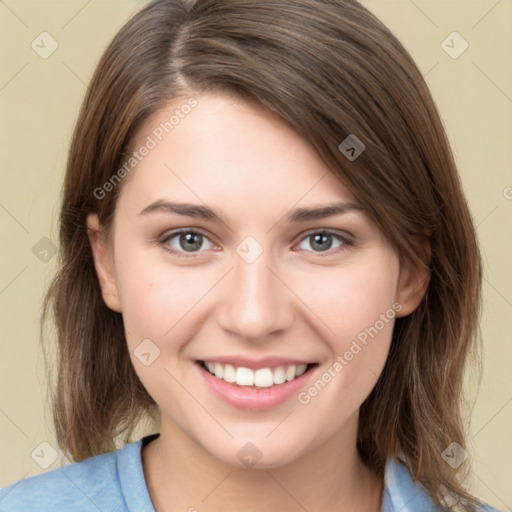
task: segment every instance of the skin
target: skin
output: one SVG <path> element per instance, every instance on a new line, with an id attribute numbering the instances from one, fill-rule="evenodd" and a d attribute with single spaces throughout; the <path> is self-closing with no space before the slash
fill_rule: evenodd
<path id="1" fill-rule="evenodd" d="M 192 510 L 204 511 L 237 510 L 333 510 L 378 512 L 381 507 L 383 481 L 363 464 L 356 449 L 359 408 L 378 380 L 388 354 L 394 321 L 390 321 L 306 406 L 294 398 L 267 411 L 246 411 L 222 402 L 197 376 L 196 359 L 239 353 L 251 358 L 274 355 L 296 357 L 319 364 L 303 388 L 307 390 L 349 347 L 357 335 L 398 302 L 402 307 L 397 316 L 408 315 L 419 305 L 429 279 L 422 268 L 402 267 L 398 256 L 363 209 L 325 218 L 291 225 L 283 217 L 296 207 L 316 207 L 336 202 L 355 203 L 355 199 L 317 155 L 313 148 L 284 122 L 261 108 L 222 94 L 197 95 L 198 106 L 155 147 L 123 181 L 111 233 L 105 233 L 94 213 L 87 220 L 96 268 L 106 305 L 123 314 L 129 351 L 136 373 L 161 410 L 160 436 L 141 451 L 148 490 L 157 512 Z M 207 205 L 223 213 L 226 223 L 163 212 L 139 215 L 146 206 L 160 199 Z M 207 237 L 191 254 L 180 243 L 180 234 L 162 243 L 162 236 L 177 228 L 196 228 Z M 183 103 L 180 99 L 159 112 L 140 129 L 134 147 L 140 147 L 152 131 Z M 249 265 L 235 250 L 248 235 L 256 239 L 264 252 Z M 133 353 L 143 339 L 151 339 L 161 354 L 147 367 Z M 249 469 L 236 455 L 248 441 L 261 451 L 261 459 Z M 328 230 L 349 240 L 347 244 L 333 235 L 321 251 L 314 243 L 311 231 Z M 166 244 L 185 256 L 179 257 L 165 250 Z"/>

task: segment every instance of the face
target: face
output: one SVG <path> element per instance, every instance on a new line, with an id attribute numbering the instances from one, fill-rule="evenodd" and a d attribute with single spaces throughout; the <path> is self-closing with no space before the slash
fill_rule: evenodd
<path id="1" fill-rule="evenodd" d="M 177 101 L 146 122 L 133 147 L 140 148 L 151 138 L 157 143 L 122 182 L 109 245 L 105 245 L 100 237 L 90 235 L 105 302 L 112 309 L 122 312 L 130 357 L 143 384 L 159 406 L 163 422 L 195 442 L 200 449 L 229 464 L 240 467 L 246 454 L 258 457 L 261 467 L 273 467 L 287 463 L 355 427 L 360 405 L 371 392 L 386 361 L 395 317 L 409 313 L 417 304 L 412 274 L 401 267 L 396 253 L 338 178 L 332 174 L 309 144 L 278 118 L 250 104 L 221 95 L 198 95 L 198 105 L 159 141 L 154 132 L 183 102 Z M 306 212 L 329 206 L 339 206 L 337 213 L 325 216 Z M 98 233 L 97 217 L 92 215 L 87 219 L 92 233 Z"/>

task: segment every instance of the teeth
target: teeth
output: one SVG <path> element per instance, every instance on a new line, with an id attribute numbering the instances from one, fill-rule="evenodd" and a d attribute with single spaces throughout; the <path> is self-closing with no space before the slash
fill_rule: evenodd
<path id="1" fill-rule="evenodd" d="M 267 368 L 259 369 L 254 373 L 254 382 L 255 386 L 260 387 L 270 387 L 274 384 L 273 377 L 273 373 L 271 369 Z"/>
<path id="2" fill-rule="evenodd" d="M 224 371 L 224 367 L 222 364 L 218 363 L 214 363 L 214 373 L 217 378 L 223 378 Z"/>
<path id="3" fill-rule="evenodd" d="M 235 382 L 239 385 L 244 386 L 254 386 L 254 373 L 251 369 L 243 367 L 239 367 L 236 371 Z"/>
<path id="4" fill-rule="evenodd" d="M 226 364 L 224 368 L 224 373 L 223 378 L 226 382 L 230 383 L 234 383 L 236 380 L 236 369 L 231 365 L 230 364 Z"/>
<path id="5" fill-rule="evenodd" d="M 273 374 L 273 378 L 274 384 L 281 384 L 285 382 L 286 381 L 285 376 L 285 372 L 284 368 L 281 366 L 277 368 L 275 368 Z"/>
<path id="6" fill-rule="evenodd" d="M 296 370 L 297 370 L 296 366 L 292 366 L 288 367 L 285 373 L 285 379 L 288 381 L 292 381 L 296 376 Z"/>
<path id="7" fill-rule="evenodd" d="M 291 381 L 300 376 L 307 370 L 307 364 L 297 365 L 291 365 L 287 367 L 281 366 L 274 368 L 262 368 L 254 370 L 244 367 L 235 367 L 229 364 L 205 362 L 204 365 L 207 370 L 218 378 L 222 379 L 229 383 L 235 383 L 240 386 L 252 386 L 264 388 L 283 383 L 287 381 Z"/>
<path id="8" fill-rule="evenodd" d="M 297 366 L 296 375 L 297 377 L 301 375 L 306 371 L 307 365 L 305 364 L 301 365 L 299 365 Z"/>

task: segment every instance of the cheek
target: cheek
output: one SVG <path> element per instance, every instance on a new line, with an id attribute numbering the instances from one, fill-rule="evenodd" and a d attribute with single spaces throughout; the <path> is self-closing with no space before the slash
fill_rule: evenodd
<path id="1" fill-rule="evenodd" d="M 134 251 L 123 255 L 116 264 L 118 271 L 118 287 L 121 298 L 123 319 L 129 353 L 136 372 L 144 386 L 158 404 L 168 403 L 169 395 L 179 396 L 184 392 L 173 377 L 180 373 L 180 351 L 193 339 L 202 323 L 196 320 L 201 310 L 201 300 L 216 283 L 211 269 L 202 272 L 195 269 L 165 265 L 141 251 Z M 180 404 L 174 403 L 174 410 L 179 411 Z"/>
<path id="2" fill-rule="evenodd" d="M 118 271 L 118 287 L 121 298 L 123 317 L 129 345 L 132 346 L 147 338 L 152 340 L 158 345 L 167 344 L 174 339 L 182 339 L 178 334 L 187 326 L 187 337 L 192 335 L 191 327 L 195 315 L 199 312 L 201 299 L 215 286 L 215 276 L 210 268 L 201 270 L 162 264 L 162 259 L 149 256 L 142 251 L 135 251 L 125 254 L 116 264 Z M 147 253 L 155 251 L 151 249 Z"/>
<path id="3" fill-rule="evenodd" d="M 328 349 L 330 360 L 325 364 L 326 370 L 316 388 L 322 392 L 325 404 L 342 401 L 350 409 L 358 407 L 371 391 L 381 372 L 389 352 L 395 317 L 400 307 L 396 301 L 396 291 L 399 269 L 398 261 L 392 253 L 382 252 L 376 258 L 361 260 L 344 268 L 330 269 L 325 278 L 312 275 L 302 281 L 303 285 L 297 288 L 297 293 L 315 314 L 317 329 L 324 333 L 324 341 Z M 317 392 L 311 389 L 312 396 Z M 323 388 L 329 388 L 324 394 Z"/>
<path id="4" fill-rule="evenodd" d="M 331 283 L 316 287 L 314 295 L 315 305 L 323 323 L 329 327 L 328 331 L 323 327 L 324 341 L 329 350 L 330 359 L 323 366 L 323 370 L 309 388 L 304 389 L 298 398 L 305 408 L 316 412 L 308 415 L 312 433 L 322 429 L 326 436 L 333 433 L 353 412 L 358 410 L 373 389 L 382 371 L 388 356 L 396 313 L 399 308 L 395 301 L 396 281 L 397 274 L 390 266 L 387 273 L 377 268 L 370 272 L 368 267 L 359 271 L 354 268 L 335 284 Z M 327 429 L 324 423 L 325 417 L 330 417 L 330 424 Z"/>
<path id="5" fill-rule="evenodd" d="M 396 291 L 399 267 L 397 259 L 386 251 L 382 251 L 375 257 L 365 258 L 338 268 L 320 268 L 298 277 L 294 284 L 294 291 L 301 300 L 315 315 L 319 326 L 323 325 L 322 330 L 338 353 L 345 351 L 351 340 L 357 338 L 359 334 L 364 333 L 359 337 L 363 338 L 367 328 L 377 325 L 378 331 L 382 331 L 383 337 L 390 337 L 395 311 Z M 385 322 L 381 322 L 381 315 L 385 315 Z"/>

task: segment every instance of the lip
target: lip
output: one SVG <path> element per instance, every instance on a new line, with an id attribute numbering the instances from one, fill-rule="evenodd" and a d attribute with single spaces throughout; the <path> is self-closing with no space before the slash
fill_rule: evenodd
<path id="1" fill-rule="evenodd" d="M 262 368 L 272 368 L 280 366 L 286 366 L 308 364 L 314 363 L 311 361 L 275 356 L 256 359 L 251 359 L 236 355 L 232 356 L 220 356 L 208 358 L 202 358 L 201 361 L 211 362 L 214 363 L 229 364 L 235 367 L 245 367 L 254 370 Z"/>
<path id="2" fill-rule="evenodd" d="M 291 381 L 287 382 L 267 388 L 261 388 L 246 386 L 239 386 L 236 384 L 229 383 L 212 375 L 203 367 L 199 361 L 196 361 L 194 365 L 207 386 L 213 394 L 226 403 L 239 409 L 254 411 L 262 411 L 269 410 L 282 404 L 294 397 L 306 386 L 306 382 L 310 379 L 318 367 L 318 363 L 308 369 L 305 373 Z M 221 362 L 221 360 L 214 361 L 207 358 L 208 362 Z M 222 362 L 227 361 L 223 357 Z"/>

